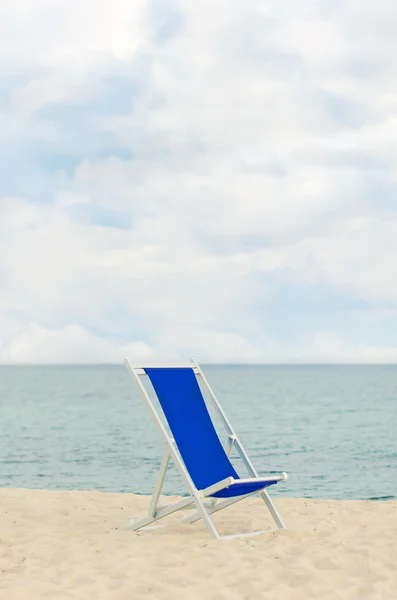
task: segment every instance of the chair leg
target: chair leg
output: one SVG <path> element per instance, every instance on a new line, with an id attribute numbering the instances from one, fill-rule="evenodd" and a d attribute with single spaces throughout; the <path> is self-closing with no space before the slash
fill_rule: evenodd
<path id="1" fill-rule="evenodd" d="M 279 529 L 286 529 L 286 526 L 283 521 L 280 514 L 279 513 L 276 508 L 266 490 L 261 491 L 261 495 L 270 513 L 276 524 Z"/>
<path id="2" fill-rule="evenodd" d="M 220 536 L 215 526 L 210 517 L 210 513 L 211 509 L 206 509 L 199 496 L 195 489 L 193 495 L 195 500 L 195 504 L 197 509 L 197 513 L 195 513 L 199 519 L 201 518 L 214 539 L 219 539 Z"/>
<path id="3" fill-rule="evenodd" d="M 207 508 L 207 512 L 210 514 L 217 512 L 241 500 L 246 498 L 253 494 L 248 494 L 244 496 L 238 496 L 227 499 L 219 502 Z M 202 516 L 197 512 L 186 516 L 182 521 L 188 523 L 193 523 L 199 520 Z"/>
<path id="4" fill-rule="evenodd" d="M 148 517 L 154 517 L 156 510 L 158 501 L 163 485 L 170 458 L 170 454 L 168 446 L 169 445 L 165 445 L 163 456 L 161 464 L 160 469 L 151 501 L 148 510 Z"/>
<path id="5" fill-rule="evenodd" d="M 271 499 L 265 490 L 261 491 L 261 495 L 270 513 L 276 524 L 279 529 L 287 529 L 281 517 L 273 503 Z M 210 515 L 239 501 L 247 498 L 256 494 L 258 492 L 253 492 L 253 493 L 242 496 L 233 497 L 219 502 L 215 505 L 207 508 L 207 511 Z M 201 516 L 197 511 L 192 514 L 187 516 L 183 520 L 183 522 L 188 523 L 193 523 L 199 520 Z"/>

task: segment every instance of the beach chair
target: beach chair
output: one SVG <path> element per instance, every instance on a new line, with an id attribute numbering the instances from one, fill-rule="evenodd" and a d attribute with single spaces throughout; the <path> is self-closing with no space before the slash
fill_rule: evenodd
<path id="1" fill-rule="evenodd" d="M 261 495 L 275 522 L 279 529 L 286 529 L 282 519 L 267 493 L 266 488 L 288 478 L 286 473 L 264 477 L 259 477 L 229 421 L 226 416 L 199 365 L 193 360 L 189 363 L 170 365 L 155 365 L 131 364 L 125 359 L 125 365 L 141 391 L 156 425 L 165 443 L 165 447 L 158 477 L 146 517 L 131 521 L 126 529 L 139 530 L 179 510 L 194 509 L 194 513 L 182 520 L 186 522 L 193 522 L 202 519 L 214 539 L 221 538 L 211 518 L 212 514 L 238 501 L 257 493 Z M 178 502 L 164 506 L 158 505 L 169 462 L 172 458 L 190 494 Z M 221 443 L 213 423 L 200 387 L 207 390 L 210 400 L 228 435 L 225 447 Z M 249 478 L 240 478 L 229 459 L 233 448 L 237 451 L 248 470 Z M 154 391 L 158 401 L 152 401 L 149 392 L 151 386 Z M 264 532 L 259 531 L 242 535 L 257 535 Z M 239 537 L 239 534 L 223 537 Z"/>

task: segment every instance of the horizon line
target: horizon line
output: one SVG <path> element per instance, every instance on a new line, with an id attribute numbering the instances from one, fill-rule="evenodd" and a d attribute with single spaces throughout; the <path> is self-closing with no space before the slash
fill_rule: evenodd
<path id="1" fill-rule="evenodd" d="M 381 366 L 397 366 L 397 362 L 320 362 L 232 362 L 215 362 L 197 361 L 204 366 L 233 366 L 242 367 L 246 366 L 271 367 L 341 367 L 345 366 L 356 367 Z M 124 367 L 123 362 L 91 362 L 71 363 L 67 362 L 51 363 L 33 363 L 28 362 L 24 363 L 0 363 L 0 367 L 96 367 L 100 366 L 113 367 Z M 157 362 L 162 363 L 165 361 L 147 361 L 154 365 Z M 170 367 L 175 362 L 181 361 L 169 361 Z"/>

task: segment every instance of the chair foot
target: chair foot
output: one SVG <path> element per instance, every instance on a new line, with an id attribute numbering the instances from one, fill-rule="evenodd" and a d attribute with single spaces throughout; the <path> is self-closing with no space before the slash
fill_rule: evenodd
<path id="1" fill-rule="evenodd" d="M 218 539 L 225 540 L 231 540 L 239 538 L 252 537 L 258 536 L 263 534 L 267 532 L 268 534 L 271 530 L 263 530 L 261 531 L 257 531 L 245 533 L 238 534 L 234 534 L 223 536 L 222 536 Z"/>
<path id="2" fill-rule="evenodd" d="M 122 529 L 127 530 L 129 530 L 136 531 L 144 527 L 145 527 L 151 523 L 154 522 L 154 519 L 149 517 L 142 517 L 144 518 L 130 519 L 130 520 L 127 525 Z"/>

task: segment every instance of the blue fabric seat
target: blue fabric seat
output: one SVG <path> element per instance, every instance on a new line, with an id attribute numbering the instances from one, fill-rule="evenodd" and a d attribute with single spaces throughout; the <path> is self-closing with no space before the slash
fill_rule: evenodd
<path id="1" fill-rule="evenodd" d="M 181 456 L 192 480 L 198 490 L 202 490 L 229 477 L 233 477 L 236 481 L 230 487 L 214 493 L 213 497 L 226 498 L 253 493 L 278 482 L 277 480 L 251 482 L 237 481 L 241 479 L 230 461 L 221 443 L 212 421 L 199 385 L 193 370 L 189 368 L 152 368 L 144 368 L 155 391 Z"/>

